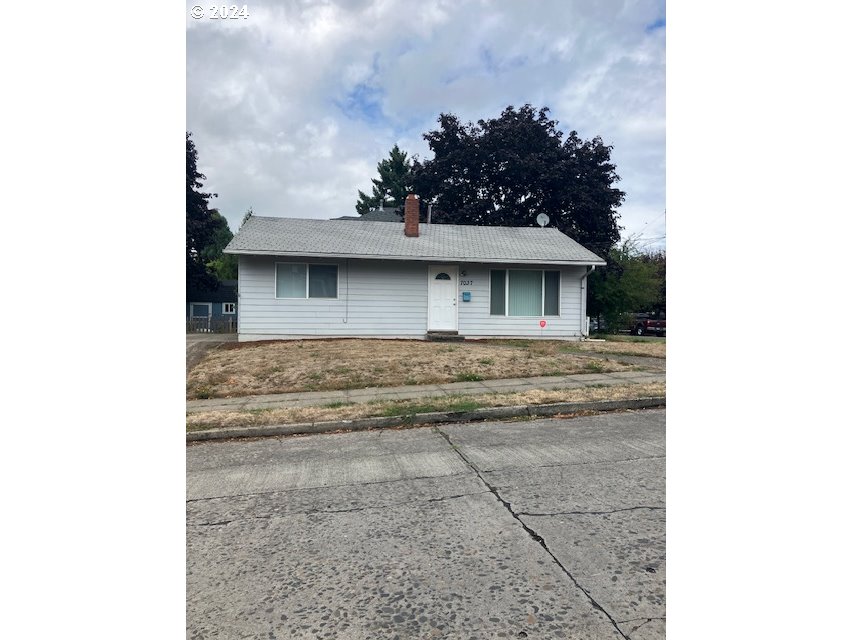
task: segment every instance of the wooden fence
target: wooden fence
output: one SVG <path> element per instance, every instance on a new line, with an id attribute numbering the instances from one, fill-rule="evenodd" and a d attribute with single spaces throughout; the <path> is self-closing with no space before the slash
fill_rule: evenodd
<path id="1" fill-rule="evenodd" d="M 236 317 L 230 318 L 187 318 L 186 329 L 187 333 L 237 333 L 237 321 Z"/>

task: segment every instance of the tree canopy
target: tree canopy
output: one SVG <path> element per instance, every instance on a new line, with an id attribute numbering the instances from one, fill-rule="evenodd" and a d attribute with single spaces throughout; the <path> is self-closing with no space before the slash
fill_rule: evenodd
<path id="1" fill-rule="evenodd" d="M 363 215 L 370 210 L 383 207 L 402 207 L 411 186 L 411 171 L 412 163 L 406 152 L 402 152 L 396 144 L 391 150 L 388 158 L 381 161 L 377 164 L 378 179 L 372 179 L 372 193 L 370 197 L 359 189 L 358 194 L 358 200 L 355 207 L 358 214 Z"/>
<path id="2" fill-rule="evenodd" d="M 441 114 L 438 119 L 439 129 L 423 134 L 435 158 L 421 162 L 416 157 L 413 163 L 413 189 L 421 198 L 422 203 L 433 202 L 433 221 L 446 223 L 511 226 L 535 226 L 538 213 L 547 213 L 551 225 L 604 257 L 619 239 L 618 206 L 624 201 L 625 193 L 614 186 L 620 179 L 610 158 L 612 147 L 605 145 L 600 137 L 583 141 L 574 130 L 564 139 L 557 122 L 549 118 L 547 107 L 538 110 L 527 104 L 517 110 L 510 105 L 496 118 L 464 124 L 454 114 Z"/>
<path id="3" fill-rule="evenodd" d="M 664 312 L 666 307 L 665 280 L 666 260 L 664 252 L 645 253 L 639 250 L 637 240 L 633 237 L 629 237 L 609 252 L 606 266 L 595 270 L 589 277 L 588 315 L 596 318 L 611 331 L 630 326 L 630 314 L 637 312 Z"/>
<path id="4" fill-rule="evenodd" d="M 233 237 L 232 233 L 225 218 L 221 215 L 217 209 L 211 209 L 210 213 L 212 220 L 211 226 L 213 230 L 210 241 L 201 251 L 201 257 L 207 269 L 215 275 L 218 281 L 237 279 L 237 256 L 223 253 L 224 249 Z"/>
<path id="5" fill-rule="evenodd" d="M 202 258 L 209 271 L 213 273 L 220 282 L 226 280 L 235 280 L 238 276 L 238 261 L 237 256 L 230 254 L 224 254 L 223 251 L 233 236 L 226 219 L 221 215 L 217 209 L 210 209 L 213 232 L 210 242 L 201 252 Z M 254 215 L 251 206 L 243 216 L 240 225 L 241 226 Z"/>
<path id="6" fill-rule="evenodd" d="M 217 217 L 224 221 L 217 211 L 215 218 L 207 200 L 217 195 L 201 191 L 202 181 L 207 178 L 197 170 L 198 155 L 190 133 L 186 132 L 186 290 L 215 290 L 218 286 L 217 278 L 205 264 L 205 250 L 213 243 L 217 233 L 221 234 L 221 223 L 217 221 Z"/>
<path id="7" fill-rule="evenodd" d="M 641 261 L 652 266 L 656 285 L 656 293 L 655 298 L 649 308 L 655 314 L 665 313 L 666 309 L 666 255 L 664 251 L 660 250 L 656 251 L 642 253 L 640 257 Z"/>

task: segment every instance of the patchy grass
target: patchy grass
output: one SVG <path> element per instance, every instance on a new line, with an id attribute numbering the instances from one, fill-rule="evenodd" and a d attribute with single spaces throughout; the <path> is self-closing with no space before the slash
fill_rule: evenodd
<path id="1" fill-rule="evenodd" d="M 565 374 L 589 372 L 592 354 L 582 355 L 586 351 L 601 351 L 601 343 L 594 343 L 596 348 L 588 348 L 588 344 L 559 341 L 515 340 L 462 342 L 451 345 L 433 342 L 405 340 L 340 339 L 335 340 L 275 341 L 259 343 L 232 343 L 208 354 L 187 376 L 187 399 L 236 397 L 250 395 L 408 385 L 437 384 L 462 380 L 480 380 L 548 375 L 556 371 Z M 610 372 L 637 369 L 633 366 L 600 359 L 595 371 Z M 623 351 L 628 347 L 646 348 L 657 347 L 662 358 L 664 345 L 642 345 L 620 344 Z M 637 351 L 636 355 L 651 355 Z"/>
<path id="2" fill-rule="evenodd" d="M 578 389 L 550 390 L 538 390 L 508 393 L 446 396 L 418 400 L 398 401 L 379 401 L 357 404 L 335 403 L 341 406 L 309 407 L 243 411 L 225 411 L 192 413 L 187 415 L 187 431 L 194 431 L 212 428 L 254 426 L 335 420 L 346 420 L 382 416 L 397 416 L 438 411 L 469 411 L 486 407 L 544 404 L 559 402 L 583 402 L 609 400 L 623 400 L 665 395 L 665 383 L 647 383 L 612 386 L 597 385 Z"/>
<path id="3" fill-rule="evenodd" d="M 394 403 L 387 405 L 383 408 L 382 415 L 387 417 L 444 411 L 471 411 L 479 408 L 482 406 L 480 398 L 476 400 L 472 398 L 462 397 L 454 398 L 438 398 L 436 402 L 430 402 L 418 404 L 406 403 Z"/>
<path id="4" fill-rule="evenodd" d="M 613 355 L 641 356 L 661 358 L 666 358 L 666 341 L 651 341 L 640 338 L 632 340 L 628 337 L 612 336 L 613 341 L 609 335 L 607 340 L 603 342 L 596 341 L 586 342 L 561 343 L 560 350 L 566 353 L 597 353 Z"/>
<path id="5" fill-rule="evenodd" d="M 344 401 L 339 401 L 330 403 L 321 406 L 324 408 L 331 409 L 337 409 L 342 407 L 354 405 L 356 403 Z"/>
<path id="6" fill-rule="evenodd" d="M 481 381 L 485 379 L 482 375 L 476 373 L 470 372 L 463 372 L 455 375 L 455 381 L 459 382 L 474 381 Z"/>
<path id="7" fill-rule="evenodd" d="M 642 343 L 665 343 L 666 338 L 653 335 L 639 336 L 620 334 L 596 334 L 596 338 L 602 338 L 608 341 L 617 342 Z"/>

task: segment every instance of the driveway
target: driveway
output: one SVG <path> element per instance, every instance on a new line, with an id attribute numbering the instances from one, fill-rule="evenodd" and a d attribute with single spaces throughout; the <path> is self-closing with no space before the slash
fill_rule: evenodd
<path id="1" fill-rule="evenodd" d="M 665 409 L 564 419 L 458 425 L 248 441 L 201 443 L 187 447 L 187 638 L 664 638 L 665 626 Z"/>
<path id="2" fill-rule="evenodd" d="M 237 334 L 194 333 L 190 334 L 186 334 L 186 369 L 187 373 L 201 361 L 206 353 L 217 348 L 222 344 L 232 342 L 237 342 Z"/>

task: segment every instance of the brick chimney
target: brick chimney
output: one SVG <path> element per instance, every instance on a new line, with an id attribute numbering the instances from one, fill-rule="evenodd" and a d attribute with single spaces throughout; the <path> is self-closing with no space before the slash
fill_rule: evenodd
<path id="1" fill-rule="evenodd" d="M 414 194 L 409 194 L 406 198 L 404 208 L 404 234 L 408 237 L 419 237 L 419 202 L 418 197 Z"/>

